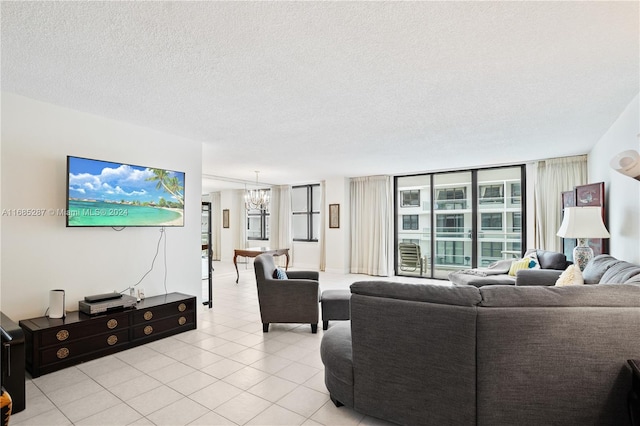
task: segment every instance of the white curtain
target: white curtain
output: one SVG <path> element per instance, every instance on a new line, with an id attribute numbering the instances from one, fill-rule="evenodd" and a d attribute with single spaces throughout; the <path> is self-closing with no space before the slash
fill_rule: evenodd
<path id="1" fill-rule="evenodd" d="M 212 216 L 212 241 L 211 241 L 213 257 L 211 259 L 220 261 L 221 249 L 222 212 L 221 209 L 221 196 L 220 192 L 210 193 L 211 208 Z"/>
<path id="2" fill-rule="evenodd" d="M 572 190 L 576 186 L 586 184 L 588 180 L 587 171 L 587 155 L 552 159 L 537 162 L 535 170 L 535 191 L 534 196 L 535 216 L 535 248 L 554 251 L 562 252 L 561 239 L 556 234 L 561 224 L 562 216 L 562 207 L 561 192 Z"/>
<path id="3" fill-rule="evenodd" d="M 352 231 L 350 269 L 351 273 L 360 273 L 378 276 L 390 276 L 393 270 L 393 258 L 392 254 L 393 238 L 393 195 L 391 177 L 387 176 L 369 176 L 350 179 L 350 206 L 351 216 L 350 225 Z"/>
<path id="4" fill-rule="evenodd" d="M 326 185 L 325 181 L 321 181 L 320 185 L 321 189 L 320 218 L 320 230 L 319 234 L 320 252 L 320 264 L 319 271 L 326 271 L 326 228 L 325 223 L 327 214 L 326 195 Z"/>
<path id="5" fill-rule="evenodd" d="M 291 263 L 293 259 L 293 249 L 291 215 L 292 217 L 291 200 L 291 186 L 286 185 L 276 186 L 271 188 L 270 213 L 270 246 L 273 248 L 289 248 Z M 279 256 L 274 259 L 279 266 L 284 266 L 286 262 L 286 257 Z"/>

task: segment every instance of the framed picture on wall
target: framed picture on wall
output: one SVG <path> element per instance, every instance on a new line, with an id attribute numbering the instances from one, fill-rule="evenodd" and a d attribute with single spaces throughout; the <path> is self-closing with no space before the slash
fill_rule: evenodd
<path id="1" fill-rule="evenodd" d="M 562 201 L 563 211 L 565 207 L 573 207 L 576 205 L 575 202 L 575 190 L 570 190 L 572 191 L 566 191 L 561 193 L 562 197 Z"/>
<path id="2" fill-rule="evenodd" d="M 229 209 L 223 209 L 222 216 L 222 222 L 223 228 L 229 228 Z"/>
<path id="3" fill-rule="evenodd" d="M 330 204 L 329 207 L 329 228 L 339 228 L 339 221 L 340 217 L 339 212 L 339 204 Z"/>
<path id="4" fill-rule="evenodd" d="M 604 207 L 604 182 L 592 184 L 576 186 L 576 206 L 599 206 Z"/>

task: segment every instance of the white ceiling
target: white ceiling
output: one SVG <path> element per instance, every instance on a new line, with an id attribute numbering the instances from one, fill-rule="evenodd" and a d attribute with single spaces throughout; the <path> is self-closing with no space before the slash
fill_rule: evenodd
<path id="1" fill-rule="evenodd" d="M 275 184 L 312 182 L 330 177 L 409 173 L 510 163 L 588 152 L 640 90 L 639 2 L 133 2 L 1 2 L 2 90 L 191 138 L 203 143 L 203 174 L 254 181 L 254 170 L 260 170 L 260 181 Z M 204 179 L 204 193 L 231 183 Z"/>

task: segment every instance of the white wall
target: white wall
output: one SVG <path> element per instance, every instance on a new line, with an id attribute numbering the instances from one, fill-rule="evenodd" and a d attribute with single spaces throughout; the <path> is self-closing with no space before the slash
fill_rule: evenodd
<path id="1" fill-rule="evenodd" d="M 325 222 L 327 243 L 326 272 L 347 273 L 349 269 L 350 231 L 349 224 L 349 179 L 345 177 L 339 177 L 326 180 L 326 204 L 340 204 L 340 228 L 329 229 L 328 218 Z M 220 230 L 221 240 L 221 261 L 232 261 L 234 250 L 240 245 L 250 247 L 264 247 L 266 242 L 249 240 L 243 244 L 239 238 L 239 226 L 243 225 L 241 218 L 235 213 L 239 211 L 244 214 L 242 207 L 242 191 L 236 190 L 222 190 L 221 195 L 221 209 L 230 209 L 230 228 Z M 298 269 L 318 270 L 320 266 L 320 242 L 306 242 L 294 241 L 290 251 L 292 261 L 290 265 Z M 239 263 L 247 260 L 251 263 L 252 259 L 238 258 Z"/>
<path id="2" fill-rule="evenodd" d="M 640 263 L 640 182 L 617 172 L 610 167 L 609 162 L 614 156 L 623 151 L 632 149 L 640 152 L 640 142 L 638 136 L 640 132 L 640 101 L 638 94 L 620 115 L 616 121 L 590 152 L 588 163 L 589 183 L 605 181 L 606 207 L 608 215 L 608 229 L 611 235 L 609 243 L 610 253 L 614 257 L 635 263 Z"/>
<path id="3" fill-rule="evenodd" d="M 185 171 L 185 227 L 166 229 L 167 292 L 177 291 L 201 297 L 200 228 L 201 162 L 201 144 L 196 142 L 153 130 L 45 103 L 8 93 L 2 93 L 2 152 L 1 159 L 2 209 L 64 209 L 66 192 L 66 156 L 71 155 L 181 171 Z M 1 310 L 15 320 L 43 315 L 48 307 L 49 289 L 61 288 L 66 290 L 67 310 L 77 310 L 77 302 L 87 295 L 112 291 L 121 291 L 138 282 L 151 267 L 160 235 L 160 228 L 126 228 L 119 232 L 109 228 L 65 228 L 65 217 L 47 214 L 41 217 L 2 216 L 1 255 Z M 164 251 L 162 245 L 153 270 L 140 285 L 148 296 L 164 294 Z"/>
<path id="4" fill-rule="evenodd" d="M 326 204 L 339 204 L 340 213 L 339 228 L 329 228 L 328 211 L 323 212 L 328 216 L 325 222 L 326 248 L 326 272 L 339 273 L 348 273 L 350 268 L 350 242 L 351 238 L 350 221 L 350 205 L 349 201 L 350 195 L 349 179 L 342 177 L 326 179 Z"/>

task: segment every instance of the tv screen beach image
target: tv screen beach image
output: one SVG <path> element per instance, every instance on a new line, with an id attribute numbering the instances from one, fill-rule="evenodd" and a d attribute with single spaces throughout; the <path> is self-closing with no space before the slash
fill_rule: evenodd
<path id="1" fill-rule="evenodd" d="M 185 174 L 180 172 L 69 156 L 68 161 L 68 181 L 67 226 L 103 226 L 114 227 L 137 226 L 184 226 L 184 188 Z"/>

